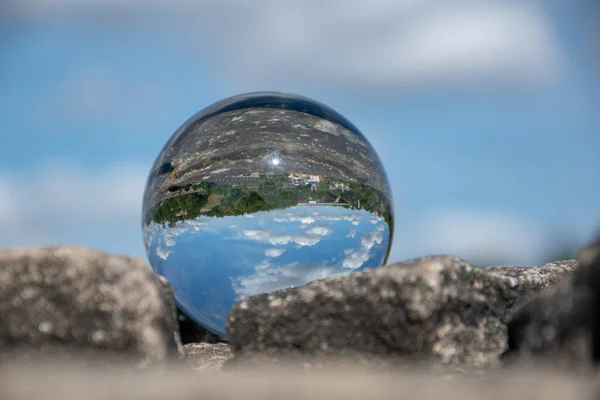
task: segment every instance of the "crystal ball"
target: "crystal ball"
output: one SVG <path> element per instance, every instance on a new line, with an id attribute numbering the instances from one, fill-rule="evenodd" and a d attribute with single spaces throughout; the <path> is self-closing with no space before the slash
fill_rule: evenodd
<path id="1" fill-rule="evenodd" d="M 203 327 L 226 339 L 226 318 L 233 304 L 242 297 L 298 286 L 323 278 L 381 266 L 387 262 L 394 228 L 394 218 L 390 187 L 380 159 L 366 138 L 351 122 L 334 110 L 309 98 L 273 92 L 259 92 L 231 97 L 216 103 L 195 114 L 176 131 L 164 146 L 152 167 L 144 192 L 142 225 L 145 247 L 151 268 L 168 279 L 180 310 Z"/>

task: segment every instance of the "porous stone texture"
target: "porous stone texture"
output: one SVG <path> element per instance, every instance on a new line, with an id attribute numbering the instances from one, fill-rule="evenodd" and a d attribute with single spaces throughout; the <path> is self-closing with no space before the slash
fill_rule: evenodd
<path id="1" fill-rule="evenodd" d="M 589 367 L 600 362 L 600 240 L 580 251 L 579 258 L 582 265 L 575 274 L 562 282 L 550 291 L 533 300 L 516 312 L 508 324 L 508 348 L 503 358 L 508 361 L 535 359 L 542 358 L 554 364 L 565 364 L 571 367 Z"/>
<path id="2" fill-rule="evenodd" d="M 19 249 L 0 251 L 0 356 L 5 357 L 15 357 L 19 359 L 49 355 L 57 357 L 73 354 L 80 358 L 113 357 L 124 358 L 138 364 L 159 363 L 169 359 L 177 359 L 183 355 L 178 332 L 173 296 L 170 287 L 165 279 L 153 273 L 140 258 L 114 255 L 79 247 L 48 247 Z"/>
<path id="3" fill-rule="evenodd" d="M 219 370 L 223 364 L 233 356 L 230 346 L 225 343 L 191 343 L 184 346 L 184 347 L 188 363 L 194 370 L 201 371 L 212 371 Z"/>
<path id="4" fill-rule="evenodd" d="M 514 267 L 477 268 L 458 258 L 449 256 L 434 256 L 421 258 L 376 269 L 316 281 L 304 286 L 246 298 L 236 304 L 228 317 L 228 338 L 235 355 L 234 361 L 266 360 L 270 362 L 299 356 L 318 357 L 337 356 L 407 362 L 431 362 L 444 365 L 494 365 L 506 347 L 506 323 L 516 309 L 541 292 L 573 272 L 579 266 L 576 261 L 557 262 L 534 268 Z"/>

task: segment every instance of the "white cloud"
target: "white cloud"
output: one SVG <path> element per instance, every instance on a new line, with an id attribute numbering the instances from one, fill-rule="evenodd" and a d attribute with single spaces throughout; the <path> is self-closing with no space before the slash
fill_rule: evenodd
<path id="1" fill-rule="evenodd" d="M 307 225 L 311 224 L 315 222 L 315 218 L 312 216 L 299 216 L 289 213 L 284 216 L 279 217 L 275 217 L 272 219 L 276 222 L 293 222 L 298 221 L 302 223 L 300 224 Z"/>
<path id="2" fill-rule="evenodd" d="M 477 1 L 461 0 L 450 2 L 439 0 L 374 0 L 367 2 L 356 0 L 310 0 L 302 1 L 258 0 L 251 2 L 180 1 L 154 0 L 149 3 L 138 0 L 121 1 L 13 0 L 10 6 L 23 12 L 55 9 L 81 11 L 103 7 L 135 12 L 123 13 L 127 18 L 138 18 L 146 13 L 160 9 L 163 22 L 170 22 L 177 40 L 189 40 L 191 45 L 201 47 L 203 57 L 214 60 L 215 69 L 226 65 L 225 75 L 236 85 L 249 81 L 261 86 L 289 81 L 290 75 L 314 83 L 388 87 L 459 82 L 476 84 L 502 82 L 525 84 L 546 82 L 557 77 L 563 64 L 560 46 L 553 27 L 544 13 L 545 2 L 541 0 L 526 1 L 484 0 Z M 223 29 L 223 21 L 227 21 L 227 29 Z"/>
<path id="3" fill-rule="evenodd" d="M 182 228 L 185 230 L 189 230 L 191 229 L 195 232 L 198 232 L 202 230 L 210 224 L 207 220 L 196 219 L 192 219 L 194 220 L 186 220 L 184 224 L 182 225 L 186 228 Z"/>
<path id="4" fill-rule="evenodd" d="M 357 269 L 361 267 L 365 262 L 369 260 L 369 250 L 364 247 L 360 247 L 360 248 L 352 252 L 344 257 L 342 264 L 344 268 L 351 269 Z"/>
<path id="5" fill-rule="evenodd" d="M 342 262 L 342 266 L 347 269 L 357 269 L 361 267 L 369 260 L 370 256 L 369 252 L 375 244 L 381 245 L 383 238 L 382 231 L 376 227 L 374 231 L 368 232 L 361 237 L 361 244 L 359 248 L 355 249 L 346 249 L 344 252 L 346 256 L 344 258 Z"/>
<path id="6" fill-rule="evenodd" d="M 287 80 L 289 76 L 303 76 L 313 80 L 358 85 L 407 85 L 458 82 L 492 82 L 496 80 L 521 83 L 545 81 L 556 76 L 561 64 L 557 41 L 552 27 L 535 3 L 496 1 L 458 1 L 450 3 L 441 1 L 392 1 L 354 2 L 331 0 L 317 3 L 313 1 L 297 2 L 257 2 L 252 8 L 236 7 L 213 8 L 214 12 L 230 21 L 238 21 L 238 30 L 224 36 L 217 53 L 224 60 L 243 60 L 243 62 L 224 64 L 232 67 L 231 72 L 241 78 L 253 78 L 267 82 Z M 204 27 L 205 31 L 216 29 L 212 24 Z"/>
<path id="7" fill-rule="evenodd" d="M 278 257 L 285 253 L 286 251 L 285 249 L 281 248 L 271 248 L 266 250 L 265 249 L 265 254 L 267 257 L 271 257 L 273 258 Z"/>
<path id="8" fill-rule="evenodd" d="M 173 228 L 168 227 L 163 231 L 162 236 L 164 243 L 167 247 L 171 247 L 175 246 L 177 236 L 187 231 L 189 231 L 189 227 L 183 224 L 177 224 L 179 225 Z"/>
<path id="9" fill-rule="evenodd" d="M 166 261 L 170 254 L 170 250 L 169 249 L 159 245 L 156 249 L 156 253 L 158 257 Z"/>
<path id="10" fill-rule="evenodd" d="M 232 279 L 232 288 L 237 295 L 244 296 L 248 296 L 278 290 L 287 287 L 300 286 L 312 281 L 344 272 L 332 267 L 326 267 L 324 263 L 307 264 L 303 264 L 296 262 L 280 266 L 276 265 L 270 264 L 269 260 L 263 260 L 255 269 L 253 275 Z"/>
<path id="11" fill-rule="evenodd" d="M 422 228 L 413 235 L 413 240 L 410 244 L 412 251 L 417 252 L 421 255 L 432 254 L 447 254 L 456 255 L 474 263 L 483 262 L 503 262 L 519 264 L 526 263 L 533 266 L 542 254 L 547 250 L 544 233 L 541 228 L 528 221 L 524 217 L 501 211 L 446 210 L 431 214 L 422 224 Z"/>
<path id="12" fill-rule="evenodd" d="M 136 254 L 142 255 L 143 242 L 141 232 L 141 203 L 145 183 L 149 169 L 148 165 L 128 164 L 117 164 L 95 169 L 64 161 L 41 165 L 35 171 L 0 175 L 0 247 L 60 244 L 86 245 L 131 253 L 135 253 L 133 249 L 139 249 Z"/>
<path id="13" fill-rule="evenodd" d="M 135 121 L 137 126 L 147 123 L 147 117 L 151 114 L 155 121 L 165 109 L 164 100 L 169 97 L 168 88 L 164 85 L 154 82 L 135 81 L 122 76 L 108 73 L 92 63 L 83 63 L 77 69 L 77 73 L 68 74 L 55 82 L 56 87 L 46 93 L 40 102 L 41 106 L 38 117 L 49 123 L 79 121 L 93 121 L 105 118 L 121 119 L 126 117 L 130 121 Z"/>
<path id="14" fill-rule="evenodd" d="M 273 245 L 284 245 L 289 243 L 293 243 L 299 246 L 312 246 L 316 244 L 320 241 L 320 237 L 316 236 L 302 235 L 279 235 L 271 231 L 264 229 L 251 229 L 247 230 L 244 230 L 240 233 L 247 238 L 254 240 L 267 242 Z"/>
<path id="15" fill-rule="evenodd" d="M 309 235 L 324 236 L 328 235 L 333 231 L 329 227 L 321 225 L 317 225 L 310 228 L 305 231 L 305 233 Z"/>
<path id="16" fill-rule="evenodd" d="M 143 232 L 144 244 L 146 248 L 149 248 L 155 236 L 155 226 L 154 222 L 152 222 L 148 225 L 144 225 Z"/>
<path id="17" fill-rule="evenodd" d="M 345 236 L 347 237 L 354 238 L 356 235 L 357 231 L 355 229 L 351 229 L 347 235 Z"/>
<path id="18" fill-rule="evenodd" d="M 382 232 L 378 229 L 375 230 L 362 236 L 361 241 L 361 245 L 368 250 L 369 250 L 376 244 L 381 244 L 383 239 L 383 237 Z"/>
<path id="19" fill-rule="evenodd" d="M 347 221 L 349 221 L 352 225 L 356 226 L 360 225 L 361 219 L 362 221 L 362 216 L 358 214 L 345 214 L 342 218 Z"/>
<path id="20" fill-rule="evenodd" d="M 261 263 L 255 267 L 255 271 L 259 272 L 267 270 L 271 267 L 270 261 L 268 259 L 264 259 L 266 260 L 261 261 Z"/>

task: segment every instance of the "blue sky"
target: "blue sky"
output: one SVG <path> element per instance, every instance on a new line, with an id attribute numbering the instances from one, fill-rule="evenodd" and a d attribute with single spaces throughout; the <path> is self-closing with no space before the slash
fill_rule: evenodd
<path id="1" fill-rule="evenodd" d="M 152 223 L 145 229 L 150 261 L 155 269 L 169 280 L 176 294 L 178 303 L 187 313 L 219 333 L 224 334 L 225 320 L 231 306 L 242 296 L 252 295 L 304 284 L 316 279 L 379 266 L 384 261 L 389 243 L 389 228 L 383 218 L 364 210 L 354 210 L 341 207 L 300 205 L 289 208 L 221 218 L 201 216 L 178 224 L 173 228 Z"/>
<path id="2" fill-rule="evenodd" d="M 396 228 L 390 262 L 431 253 L 452 253 L 473 261 L 531 264 L 543 261 L 561 245 L 578 246 L 590 240 L 600 227 L 599 137 L 600 57 L 599 12 L 593 1 L 446 1 L 438 0 L 302 2 L 259 0 L 253 2 L 98 0 L 7 0 L 0 5 L 0 122 L 0 247 L 55 244 L 83 245 L 120 253 L 144 255 L 140 224 L 142 193 L 149 168 L 164 143 L 180 124 L 200 109 L 227 96 L 255 90 L 275 90 L 299 93 L 330 105 L 357 125 L 377 150 L 387 170 L 395 198 Z"/>

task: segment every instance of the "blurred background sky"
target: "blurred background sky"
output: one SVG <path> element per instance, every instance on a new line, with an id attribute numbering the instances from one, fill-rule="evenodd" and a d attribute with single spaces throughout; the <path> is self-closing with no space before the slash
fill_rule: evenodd
<path id="1" fill-rule="evenodd" d="M 358 126 L 377 150 L 387 170 L 395 199 L 396 229 L 390 262 L 432 253 L 452 253 L 476 263 L 536 264 L 561 256 L 592 239 L 600 226 L 600 5 L 597 1 L 521 0 L 322 0 L 189 1 L 83 0 L 0 0 L 0 247 L 57 244 L 83 245 L 114 252 L 145 256 L 140 225 L 142 193 L 151 164 L 170 135 L 193 113 L 227 96 L 260 89 L 293 92 L 316 99 L 336 109 Z"/>

